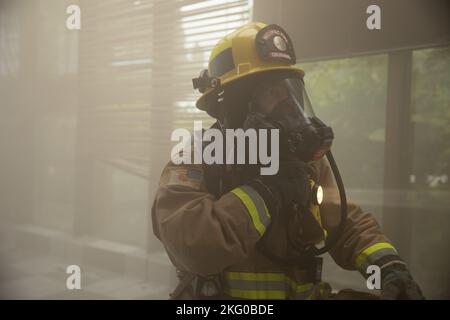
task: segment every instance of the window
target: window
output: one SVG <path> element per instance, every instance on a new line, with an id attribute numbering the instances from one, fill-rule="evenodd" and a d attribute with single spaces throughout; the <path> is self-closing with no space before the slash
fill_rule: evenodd
<path id="1" fill-rule="evenodd" d="M 450 94 L 447 90 L 450 86 L 450 64 L 450 46 L 445 48 L 429 49 L 414 51 L 413 56 L 412 111 L 412 120 L 414 136 L 413 143 L 413 173 L 411 177 L 411 184 L 417 189 L 424 189 L 428 191 L 450 191 L 449 177 L 450 173 Z"/>
<path id="2" fill-rule="evenodd" d="M 345 185 L 351 198 L 363 206 L 368 205 L 370 210 L 379 211 L 371 206 L 382 201 L 381 190 L 383 186 L 385 106 L 386 102 L 387 68 L 387 55 L 377 55 L 345 59 L 333 60 L 299 64 L 305 71 L 305 83 L 314 109 L 317 116 L 333 129 L 335 136 L 332 148 Z"/>
<path id="3" fill-rule="evenodd" d="M 450 181 L 450 94 L 450 47 L 443 47 L 413 51 L 412 62 L 412 79 L 411 116 L 413 139 L 412 149 L 411 153 L 413 168 L 410 178 L 410 187 L 412 194 L 410 206 L 410 213 L 412 221 L 411 242 L 412 259 L 411 263 L 415 276 L 429 295 L 438 298 L 448 297 L 450 292 L 450 276 L 448 272 L 450 265 L 448 246 L 450 239 L 448 228 L 450 224 Z"/>

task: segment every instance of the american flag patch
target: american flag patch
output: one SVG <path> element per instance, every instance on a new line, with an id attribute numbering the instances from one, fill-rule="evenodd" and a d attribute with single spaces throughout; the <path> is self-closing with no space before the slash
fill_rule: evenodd
<path id="1" fill-rule="evenodd" d="M 176 168 L 171 168 L 169 179 L 168 186 L 182 186 L 192 188 L 198 190 L 200 189 L 201 184 L 203 176 L 203 170 L 196 168 L 174 167 Z"/>

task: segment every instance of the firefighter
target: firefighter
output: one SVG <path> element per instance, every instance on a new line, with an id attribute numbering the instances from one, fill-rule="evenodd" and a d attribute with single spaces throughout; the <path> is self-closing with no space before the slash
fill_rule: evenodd
<path id="1" fill-rule="evenodd" d="M 330 146 L 332 134 L 322 122 L 316 122 L 324 133 L 320 144 L 308 144 L 308 134 L 295 134 L 293 139 L 299 139 L 297 144 L 292 144 L 290 128 L 298 128 L 297 122 L 303 119 L 314 119 L 303 85 L 304 72 L 295 66 L 296 60 L 291 39 L 280 26 L 249 22 L 224 38 L 212 50 L 208 67 L 193 84 L 202 94 L 196 106 L 218 120 L 212 127 L 222 131 L 231 128 L 270 128 L 272 124 L 280 124 L 286 130 L 280 134 L 281 151 L 279 169 L 275 175 L 261 175 L 255 166 L 222 164 L 176 164 L 169 162 L 163 171 L 152 209 L 153 231 L 164 246 L 170 259 L 176 268 L 180 282 L 171 295 L 172 299 L 321 299 L 374 298 L 379 296 L 347 290 L 336 293 L 321 278 L 321 258 L 311 254 L 311 249 L 333 236 L 336 240 L 329 252 L 338 265 L 347 270 L 358 270 L 367 278 L 367 266 L 374 265 L 381 269 L 381 299 L 423 299 L 422 294 L 393 245 L 382 232 L 374 217 L 349 201 L 346 221 L 340 221 L 341 204 L 329 161 L 323 156 Z"/>

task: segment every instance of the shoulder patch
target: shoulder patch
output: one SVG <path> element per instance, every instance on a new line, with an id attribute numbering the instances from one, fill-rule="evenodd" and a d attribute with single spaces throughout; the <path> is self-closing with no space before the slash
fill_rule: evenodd
<path id="1" fill-rule="evenodd" d="M 180 167 L 171 167 L 169 175 L 169 180 L 166 186 L 182 186 L 191 188 L 196 190 L 200 190 L 201 185 L 203 178 L 203 170 L 198 168 Z"/>

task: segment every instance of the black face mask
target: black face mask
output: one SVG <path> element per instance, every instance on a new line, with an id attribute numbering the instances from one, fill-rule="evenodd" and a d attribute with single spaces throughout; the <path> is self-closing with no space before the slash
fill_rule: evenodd
<path id="1" fill-rule="evenodd" d="M 278 103 L 268 115 L 263 114 L 257 111 L 252 111 L 248 114 L 244 125 L 244 129 L 252 128 L 257 129 L 279 129 L 280 133 L 280 158 L 287 158 L 295 157 L 302 161 L 307 162 L 321 159 L 327 152 L 330 148 L 334 137 L 332 129 L 324 124 L 321 120 L 314 116 L 312 110 L 309 106 L 308 115 L 304 107 L 304 98 L 306 95 L 303 88 L 303 83 L 299 78 L 288 79 L 280 80 L 281 85 L 285 86 L 288 93 L 288 97 Z"/>

